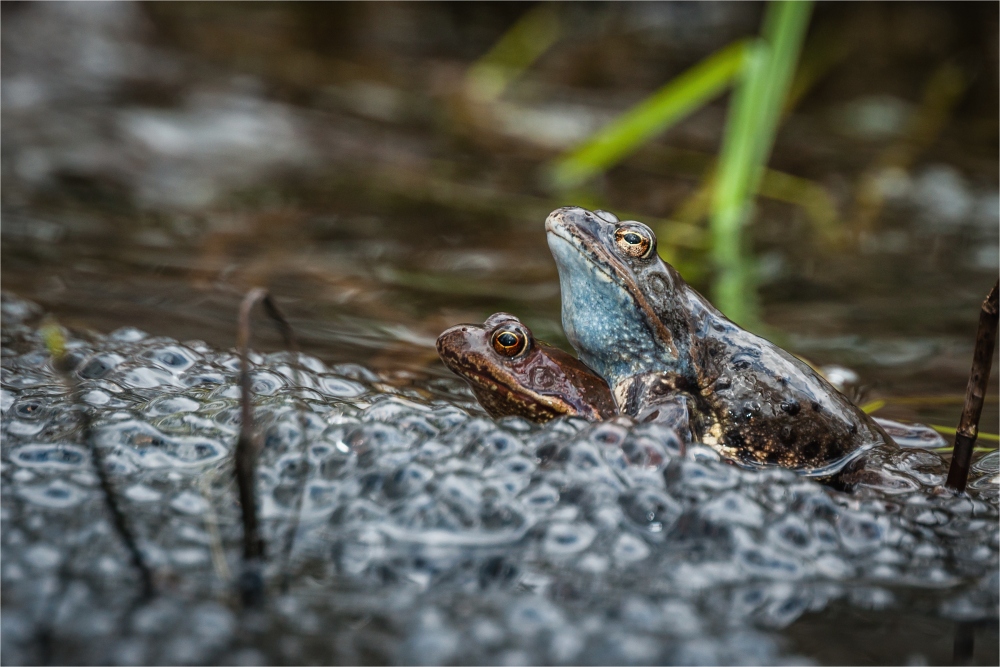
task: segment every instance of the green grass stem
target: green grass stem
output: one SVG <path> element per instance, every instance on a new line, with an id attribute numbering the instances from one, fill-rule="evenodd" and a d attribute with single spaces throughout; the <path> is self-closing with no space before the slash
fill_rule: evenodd
<path id="1" fill-rule="evenodd" d="M 953 436 L 957 434 L 957 428 L 934 424 L 928 424 L 929 427 L 941 434 Z M 978 432 L 977 438 L 983 440 L 987 440 L 995 442 L 1000 442 L 1000 435 L 986 432 Z"/>
<path id="2" fill-rule="evenodd" d="M 509 29 L 505 32 L 489 51 L 470 67 L 466 76 L 466 90 L 470 97 L 479 102 L 492 102 L 499 98 L 520 76 L 558 40 L 562 31 L 558 13 L 559 9 L 558 3 L 543 2 L 527 12 Z"/>
<path id="3" fill-rule="evenodd" d="M 561 189 L 574 187 L 613 166 L 654 137 L 663 132 L 724 91 L 738 75 L 744 63 L 748 42 L 741 40 L 721 49 L 672 80 L 650 96 L 605 126 L 581 145 L 553 162 L 550 173 L 552 182 Z"/>
<path id="4" fill-rule="evenodd" d="M 752 262 L 746 251 L 742 229 L 749 220 L 753 202 L 772 148 L 783 104 L 788 92 L 812 8 L 812 3 L 781 0 L 769 3 L 765 14 L 761 37 L 748 49 L 743 74 L 735 89 L 727 123 L 713 200 L 712 230 L 712 252 L 716 273 L 714 289 L 715 304 L 734 321 L 754 328 L 758 326 Z"/>

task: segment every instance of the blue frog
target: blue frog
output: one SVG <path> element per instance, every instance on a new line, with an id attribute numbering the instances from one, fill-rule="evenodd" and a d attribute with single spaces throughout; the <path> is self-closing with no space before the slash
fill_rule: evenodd
<path id="1" fill-rule="evenodd" d="M 753 467 L 775 465 L 819 476 L 834 474 L 865 451 L 889 440 L 883 429 L 805 363 L 766 339 L 748 332 L 728 319 L 657 255 L 655 235 L 649 227 L 636 221 L 622 221 L 608 212 L 568 207 L 551 212 L 546 221 L 547 241 L 558 266 L 562 298 L 562 323 L 568 338 L 582 361 L 608 382 L 619 410 L 642 421 L 660 420 L 718 450 L 735 462 Z"/>

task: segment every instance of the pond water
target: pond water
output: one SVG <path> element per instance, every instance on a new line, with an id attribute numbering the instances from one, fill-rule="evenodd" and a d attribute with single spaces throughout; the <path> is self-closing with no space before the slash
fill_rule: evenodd
<path id="1" fill-rule="evenodd" d="M 698 445 L 681 458 L 670 432 L 564 419 L 544 426 L 487 417 L 464 385 L 438 364 L 432 341 L 447 326 L 509 310 L 550 343 L 561 344 L 558 281 L 541 226 L 548 211 L 567 203 L 601 207 L 653 223 L 670 258 L 699 289 L 711 292 L 702 228 L 677 213 L 718 149 L 725 104 L 710 105 L 583 191 L 553 195 L 539 174 L 547 160 L 712 50 L 757 29 L 757 5 L 566 6 L 562 40 L 491 109 L 463 97 L 464 72 L 524 9 L 390 5 L 319 7 L 43 3 L 3 6 L 2 251 L 2 661 L 6 664 L 40 663 L 585 663 L 589 664 L 998 663 L 998 453 L 978 452 L 967 497 L 935 495 L 948 467 L 937 438 L 872 455 L 885 481 L 847 495 L 784 471 L 739 471 Z M 995 71 L 996 10 L 899 9 L 817 11 L 814 30 L 850 30 L 879 17 L 889 29 L 925 39 L 861 41 L 783 125 L 771 166 L 819 183 L 834 199 L 851 240 L 823 241 L 805 207 L 764 197 L 752 231 L 766 334 L 843 379 L 852 399 L 886 401 L 878 417 L 955 426 L 960 412 L 980 302 L 997 275 L 999 207 L 994 75 L 976 78 L 909 165 L 879 168 L 886 151 L 913 144 L 904 120 L 921 113 L 924 82 L 971 21 Z M 262 607 L 244 612 L 233 594 L 241 537 L 231 455 L 239 425 L 235 323 L 239 299 L 256 284 L 268 287 L 289 315 L 305 353 L 293 357 L 263 322 L 255 327 L 254 392 L 265 444 L 258 474 L 269 593 Z M 80 409 L 89 413 L 122 507 L 157 578 L 157 597 L 138 602 L 139 582 L 107 515 L 81 430 Z M 43 344 L 38 328 L 47 314 L 65 326 L 82 404 L 75 403 Z M 875 220 L 853 215 L 857 184 L 873 174 L 883 194 Z M 996 366 L 980 430 L 998 432 Z"/>

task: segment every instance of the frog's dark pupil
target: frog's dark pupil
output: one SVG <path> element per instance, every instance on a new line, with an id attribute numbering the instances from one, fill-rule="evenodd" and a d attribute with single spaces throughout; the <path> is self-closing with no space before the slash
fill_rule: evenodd
<path id="1" fill-rule="evenodd" d="M 513 334 L 508 332 L 504 332 L 498 336 L 497 340 L 502 346 L 507 347 L 512 347 L 517 344 L 517 337 Z"/>
<path id="2" fill-rule="evenodd" d="M 634 233 L 628 233 L 624 235 L 624 240 L 628 243 L 633 245 L 637 245 L 641 242 L 641 238 L 638 234 Z"/>

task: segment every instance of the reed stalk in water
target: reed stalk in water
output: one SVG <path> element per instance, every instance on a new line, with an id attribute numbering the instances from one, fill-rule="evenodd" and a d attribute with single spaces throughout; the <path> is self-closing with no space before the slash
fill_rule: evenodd
<path id="1" fill-rule="evenodd" d="M 251 385 L 248 364 L 248 344 L 250 332 L 250 312 L 255 304 L 267 294 L 263 289 L 255 288 L 246 295 L 240 307 L 237 345 L 240 357 L 241 425 L 234 456 L 235 470 L 243 528 L 243 570 L 238 580 L 238 586 L 244 604 L 249 606 L 258 602 L 264 592 L 261 568 L 264 552 L 264 545 L 259 533 L 259 525 L 255 492 L 256 476 L 256 461 L 259 449 L 252 422 Z"/>
<path id="2" fill-rule="evenodd" d="M 69 388 L 73 403 L 80 413 L 81 423 L 81 439 L 90 452 L 93 465 L 112 525 L 128 552 L 133 566 L 139 575 L 141 583 L 141 599 L 148 599 L 155 594 L 153 573 L 143 556 L 119 502 L 115 489 L 106 469 L 103 453 L 94 441 L 92 421 L 88 410 L 82 399 L 81 390 L 69 364 L 69 359 L 65 351 L 65 341 L 61 329 L 53 323 L 43 326 L 42 334 L 49 350 L 53 357 L 53 366 L 62 376 Z"/>
<path id="3" fill-rule="evenodd" d="M 1000 313 L 998 306 L 998 288 L 1000 284 L 999 279 L 983 303 L 981 310 L 972 367 L 968 383 L 964 406 L 956 435 L 952 460 L 946 483 L 947 487 L 959 493 L 964 492 L 970 468 L 973 450 L 978 434 L 978 426 L 989 381 Z"/>
<path id="4" fill-rule="evenodd" d="M 712 256 L 716 271 L 713 298 L 716 305 L 732 320 L 752 329 L 759 329 L 754 271 L 743 230 L 752 216 L 753 205 L 770 155 L 811 13 L 812 3 L 781 0 L 769 3 L 765 12 L 761 37 L 750 50 L 740 80 L 735 88 L 729 111 L 711 207 Z"/>
<path id="5" fill-rule="evenodd" d="M 238 580 L 238 587 L 244 604 L 250 606 L 258 603 L 262 597 L 264 588 L 261 570 L 265 551 L 260 529 L 256 498 L 256 465 L 260 447 L 258 436 L 254 431 L 252 403 L 252 386 L 248 361 L 251 332 L 250 316 L 254 306 L 261 302 L 267 314 L 279 330 L 287 348 L 297 355 L 298 345 L 293 329 L 268 292 L 261 287 L 249 290 L 242 302 L 239 313 L 237 346 L 240 359 L 241 425 L 234 456 L 236 477 L 244 531 L 243 548 L 243 571 Z M 303 492 L 301 487 L 297 495 L 294 519 L 285 544 L 282 589 L 287 588 L 287 570 L 301 511 Z M 298 415 L 301 439 L 305 443 L 305 419 L 300 409 Z M 294 371 L 296 384 L 302 386 L 300 374 L 296 364 Z"/>

